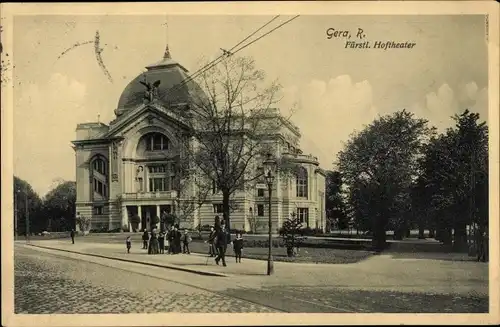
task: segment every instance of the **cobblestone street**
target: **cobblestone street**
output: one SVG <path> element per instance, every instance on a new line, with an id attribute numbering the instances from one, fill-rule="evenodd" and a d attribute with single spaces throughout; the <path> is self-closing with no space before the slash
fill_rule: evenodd
<path id="1" fill-rule="evenodd" d="M 205 276 L 163 268 L 31 247 L 15 246 L 15 313 L 149 313 L 172 312 L 268 312 L 351 313 L 408 313 L 412 312 L 433 313 L 465 313 L 488 312 L 488 296 L 479 292 L 445 293 L 430 289 L 423 285 L 421 291 L 416 293 L 410 289 L 405 291 L 405 285 L 381 288 L 356 285 L 356 278 L 350 284 L 339 284 L 340 270 L 332 272 L 338 281 L 334 283 L 326 281 L 315 285 L 302 283 L 300 278 L 275 280 L 265 276 L 239 276 L 219 277 Z"/>
<path id="2" fill-rule="evenodd" d="M 94 313 L 142 313 L 165 312 L 275 312 L 275 310 L 248 302 L 182 285 L 128 271 L 111 268 L 83 261 L 79 261 L 23 249 L 16 249 L 15 258 L 15 313 L 45 314 L 56 313 L 60 314 L 69 313 L 89 314 Z"/>

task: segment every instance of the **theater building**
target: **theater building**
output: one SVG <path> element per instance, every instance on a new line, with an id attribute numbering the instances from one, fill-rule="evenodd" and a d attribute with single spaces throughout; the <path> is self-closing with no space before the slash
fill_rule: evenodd
<path id="1" fill-rule="evenodd" d="M 171 58 L 168 46 L 164 56 L 159 62 L 146 66 L 146 71 L 131 81 L 122 93 L 114 110 L 116 118 L 108 124 L 100 122 L 77 124 L 76 140 L 72 141 L 76 159 L 76 186 L 77 190 L 76 209 L 77 214 L 92 217 L 90 229 L 111 230 L 130 228 L 130 217 L 138 214 L 141 218 L 140 229 L 150 229 L 152 216 L 160 216 L 165 212 L 175 213 L 183 198 L 174 187 L 179 181 L 175 171 L 176 158 L 182 155 L 179 145 L 179 132 L 188 125 L 189 116 L 180 114 L 189 104 L 193 95 L 203 91 L 193 82 L 178 86 L 189 77 L 187 69 Z M 316 157 L 303 154 L 298 145 L 301 137 L 298 127 L 287 121 L 275 142 L 276 156 L 287 157 L 299 164 L 301 173 L 293 176 L 285 177 L 277 176 L 274 182 L 272 196 L 272 212 L 273 226 L 278 228 L 293 211 L 303 220 L 305 226 L 324 229 L 326 224 L 325 207 L 325 173 L 320 167 Z M 268 201 L 266 185 L 254 184 L 235 194 L 232 200 L 237 203 L 236 208 L 231 214 L 231 228 L 267 232 L 268 210 Z M 181 225 L 188 228 L 213 224 L 215 214 L 222 216 L 222 195 L 214 190 L 199 208 L 193 211 L 188 219 L 182 220 Z M 161 81 L 157 89 L 146 94 L 145 81 Z M 153 95 L 169 93 L 168 100 Z M 190 193 L 195 194 L 195 184 L 191 183 Z"/>

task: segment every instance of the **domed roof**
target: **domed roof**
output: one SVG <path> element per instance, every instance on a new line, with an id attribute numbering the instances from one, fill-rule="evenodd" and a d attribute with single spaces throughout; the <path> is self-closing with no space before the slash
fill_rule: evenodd
<path id="1" fill-rule="evenodd" d="M 176 61 L 172 59 L 167 45 L 163 59 L 152 65 L 146 66 L 147 71 L 140 75 L 130 82 L 121 94 L 115 114 L 119 115 L 144 103 L 144 99 L 146 88 L 141 82 L 146 82 L 153 83 L 160 80 L 158 88 L 158 94 L 156 98 L 163 104 L 167 106 L 174 104 L 189 103 L 192 92 L 202 95 L 203 91 L 194 81 L 184 82 L 189 78 L 188 74 L 188 70 Z"/>

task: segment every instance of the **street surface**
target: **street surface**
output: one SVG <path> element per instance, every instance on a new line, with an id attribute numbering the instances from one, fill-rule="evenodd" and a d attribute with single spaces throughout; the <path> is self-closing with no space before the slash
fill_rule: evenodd
<path id="1" fill-rule="evenodd" d="M 470 263 L 460 263 L 460 267 L 442 261 L 439 265 L 443 277 L 437 275 L 438 270 L 428 267 L 432 276 L 425 276 L 425 261 L 417 262 L 408 261 L 403 264 L 409 268 L 406 279 L 401 279 L 402 272 L 393 267 L 394 279 L 384 270 L 391 261 L 381 257 L 359 265 L 338 265 L 332 266 L 285 263 L 275 263 L 276 274 L 272 276 L 248 272 L 255 264 L 260 271 L 265 262 L 247 260 L 246 264 L 237 265 L 231 262 L 227 267 L 233 271 L 228 277 L 205 276 L 175 270 L 52 250 L 43 249 L 15 244 L 15 313 L 116 313 L 181 312 L 312 312 L 346 313 L 383 312 L 460 313 L 488 312 L 488 298 L 479 276 L 468 276 L 471 272 L 463 272 L 464 268 L 471 267 Z M 173 260 L 177 263 L 188 262 L 192 267 L 205 266 L 205 258 L 196 255 L 152 256 L 136 254 L 146 259 Z M 411 275 L 418 262 L 421 269 L 415 273 L 422 275 L 423 280 L 415 284 Z M 207 269 L 224 268 L 210 263 Z M 459 279 L 469 277 L 469 286 Z M 443 285 L 441 277 L 449 280 Z"/>
<path id="2" fill-rule="evenodd" d="M 99 263 L 93 263 L 68 257 L 51 254 L 25 248 L 15 248 L 15 313 L 56 313 L 60 314 L 69 313 L 89 314 L 94 313 L 136 313 L 181 312 L 280 312 L 270 308 L 211 292 L 166 280 L 172 274 L 180 274 L 177 272 L 158 268 L 143 266 L 135 267 L 131 264 L 110 262 L 110 260 L 103 260 Z M 148 270 L 153 270 L 156 275 L 163 275 L 163 278 L 148 276 Z"/>

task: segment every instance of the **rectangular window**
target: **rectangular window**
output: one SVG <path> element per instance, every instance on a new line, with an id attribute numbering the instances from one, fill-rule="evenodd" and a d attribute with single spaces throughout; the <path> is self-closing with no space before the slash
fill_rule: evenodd
<path id="1" fill-rule="evenodd" d="M 141 193 L 143 190 L 143 178 L 138 178 L 139 190 Z"/>
<path id="2" fill-rule="evenodd" d="M 213 207 L 214 213 L 218 214 L 222 214 L 223 212 L 223 205 L 221 204 L 213 204 Z"/>
<path id="3" fill-rule="evenodd" d="M 96 206 L 92 209 L 94 209 L 94 215 L 102 215 L 103 213 L 103 207 L 101 206 Z"/>
<path id="4" fill-rule="evenodd" d="M 156 165 L 152 166 L 149 166 L 148 169 L 150 173 L 164 173 L 168 170 L 167 169 L 166 165 Z"/>
<path id="5" fill-rule="evenodd" d="M 305 223 L 306 223 L 306 226 L 309 227 L 309 208 L 297 208 L 297 216 L 300 222 Z"/>
<path id="6" fill-rule="evenodd" d="M 167 191 L 169 190 L 168 179 L 166 178 L 160 178 L 154 177 L 156 178 L 149 178 L 149 192 L 160 192 Z"/>
<path id="7" fill-rule="evenodd" d="M 258 189 L 257 190 L 257 196 L 260 197 L 264 197 L 264 189 L 260 188 Z"/>
<path id="8" fill-rule="evenodd" d="M 264 205 L 262 204 L 258 204 L 257 207 L 257 216 L 264 216 Z"/>

